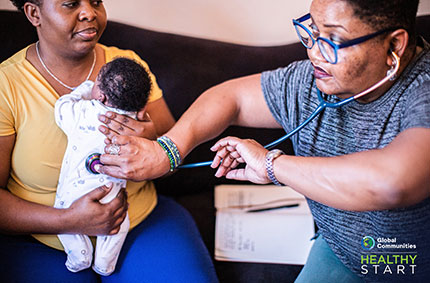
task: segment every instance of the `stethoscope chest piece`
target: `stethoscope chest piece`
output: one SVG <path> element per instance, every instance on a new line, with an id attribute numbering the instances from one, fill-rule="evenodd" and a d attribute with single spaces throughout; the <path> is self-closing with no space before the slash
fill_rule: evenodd
<path id="1" fill-rule="evenodd" d="M 100 159 L 101 154 L 99 153 L 92 153 L 86 158 L 85 162 L 85 166 L 88 172 L 92 173 L 93 174 L 98 174 L 100 173 L 95 170 L 94 166 L 98 164 L 101 164 Z"/>

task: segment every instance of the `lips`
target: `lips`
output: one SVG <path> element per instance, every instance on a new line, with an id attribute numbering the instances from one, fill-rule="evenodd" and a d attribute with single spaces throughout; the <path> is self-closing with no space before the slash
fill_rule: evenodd
<path id="1" fill-rule="evenodd" d="M 314 75 L 316 79 L 321 79 L 329 77 L 331 77 L 332 76 L 323 69 L 323 68 L 313 65 L 314 69 Z"/>
<path id="2" fill-rule="evenodd" d="M 98 33 L 98 31 L 96 28 L 92 27 L 88 28 L 86 28 L 78 31 L 78 32 L 75 33 L 75 35 L 80 37 L 81 38 L 86 41 L 90 41 L 96 38 Z"/>

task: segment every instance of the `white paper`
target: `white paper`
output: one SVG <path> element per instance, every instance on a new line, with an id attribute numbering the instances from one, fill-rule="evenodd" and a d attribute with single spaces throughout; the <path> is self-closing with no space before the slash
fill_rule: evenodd
<path id="1" fill-rule="evenodd" d="M 314 235 L 314 222 L 304 197 L 288 187 L 249 185 L 223 185 L 215 187 L 215 205 L 217 209 L 216 222 L 215 249 L 215 256 L 216 260 L 275 263 L 296 264 L 304 264 L 313 243 L 311 239 Z M 263 208 L 292 204 L 298 204 L 298 207 L 285 208 L 261 212 L 249 213 L 248 209 Z"/>

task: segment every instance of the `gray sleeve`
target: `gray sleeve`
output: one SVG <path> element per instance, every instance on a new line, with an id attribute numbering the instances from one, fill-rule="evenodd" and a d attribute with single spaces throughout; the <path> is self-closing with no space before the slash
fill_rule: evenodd
<path id="1" fill-rule="evenodd" d="M 282 126 L 282 117 L 286 117 L 285 112 L 283 105 L 286 105 L 286 98 L 285 94 L 289 67 L 284 68 L 280 68 L 272 71 L 267 71 L 262 73 L 261 78 L 261 85 L 264 97 L 267 104 L 272 114 L 278 123 Z"/>
<path id="2" fill-rule="evenodd" d="M 430 128 L 430 81 L 426 81 L 420 86 L 416 88 L 412 91 L 407 103 L 405 107 L 403 123 L 402 127 L 404 130 L 410 128 L 418 127 L 423 128 Z"/>
<path id="3" fill-rule="evenodd" d="M 277 69 L 272 71 L 263 72 L 261 76 L 261 86 L 265 100 L 272 114 L 278 123 L 283 126 L 286 130 L 290 128 L 289 124 L 289 120 L 297 114 L 297 108 L 300 104 L 300 99 L 305 99 L 303 95 L 310 92 L 310 89 L 312 85 L 312 66 L 309 60 L 305 60 L 292 63 L 286 67 Z"/>

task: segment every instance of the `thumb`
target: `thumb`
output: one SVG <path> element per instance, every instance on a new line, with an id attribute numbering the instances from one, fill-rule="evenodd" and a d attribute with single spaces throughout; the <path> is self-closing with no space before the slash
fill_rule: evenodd
<path id="1" fill-rule="evenodd" d="M 100 200 L 110 192 L 112 188 L 113 183 L 108 183 L 107 185 L 101 186 L 92 191 L 87 194 L 90 198 L 91 200 L 98 201 Z"/>
<path id="2" fill-rule="evenodd" d="M 225 177 L 228 179 L 238 180 L 243 181 L 247 181 L 248 179 L 246 175 L 245 169 L 243 168 L 239 169 L 237 169 L 229 171 L 226 175 Z"/>

